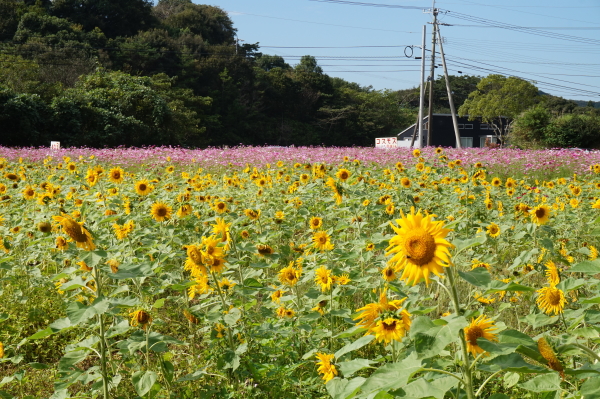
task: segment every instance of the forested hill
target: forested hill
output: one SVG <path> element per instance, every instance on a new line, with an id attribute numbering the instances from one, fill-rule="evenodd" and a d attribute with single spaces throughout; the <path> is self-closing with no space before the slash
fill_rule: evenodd
<path id="1" fill-rule="evenodd" d="M 258 44 L 237 44 L 235 27 L 225 11 L 215 6 L 194 4 L 189 0 L 161 0 L 155 5 L 145 0 L 0 0 L 0 145 L 11 146 L 48 145 L 50 140 L 58 140 L 65 146 L 109 146 L 178 145 L 196 147 L 223 145 L 371 145 L 375 137 L 388 136 L 413 123 L 415 118 L 414 97 L 391 91 L 377 91 L 324 74 L 314 57 L 304 56 L 298 65 L 290 66 L 281 57 L 262 54 Z"/>

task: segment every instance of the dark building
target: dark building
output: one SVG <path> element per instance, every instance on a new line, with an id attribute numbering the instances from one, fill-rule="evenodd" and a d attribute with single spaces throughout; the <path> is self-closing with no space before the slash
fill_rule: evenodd
<path id="1" fill-rule="evenodd" d="M 463 117 L 457 117 L 461 143 L 461 147 L 465 148 L 472 147 L 482 148 L 486 146 L 486 142 L 492 144 L 498 142 L 497 138 L 492 126 L 476 120 L 472 121 L 468 121 L 468 116 Z M 433 124 L 431 146 L 452 147 L 456 147 L 456 142 L 452 118 L 451 114 L 432 114 Z M 418 127 L 414 124 L 398 134 L 398 146 L 409 147 L 413 134 L 416 128 L 418 135 Z M 428 125 L 428 116 L 425 116 L 424 123 L 422 143 L 421 147 L 427 146 Z M 415 147 L 418 145 L 415 141 Z M 504 126 L 508 125 L 504 122 Z"/>

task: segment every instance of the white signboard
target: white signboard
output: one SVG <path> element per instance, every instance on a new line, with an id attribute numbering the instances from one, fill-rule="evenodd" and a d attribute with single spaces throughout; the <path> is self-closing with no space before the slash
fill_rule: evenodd
<path id="1" fill-rule="evenodd" d="M 376 138 L 375 141 L 375 148 L 382 148 L 386 149 L 397 148 L 398 144 L 397 143 L 397 137 L 387 137 L 383 138 Z"/>
<path id="2" fill-rule="evenodd" d="M 58 141 L 52 141 L 51 140 L 50 147 L 52 150 L 56 150 L 60 149 L 60 142 Z"/>

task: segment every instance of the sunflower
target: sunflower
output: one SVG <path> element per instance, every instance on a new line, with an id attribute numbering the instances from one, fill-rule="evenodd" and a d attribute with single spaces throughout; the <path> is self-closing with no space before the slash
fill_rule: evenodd
<path id="1" fill-rule="evenodd" d="M 189 311 L 190 310 L 185 309 L 183 312 L 184 317 L 191 323 L 194 324 L 198 324 L 199 322 L 198 318 Z"/>
<path id="2" fill-rule="evenodd" d="M 260 256 L 269 256 L 273 254 L 274 252 L 273 248 L 268 245 L 259 244 L 258 246 L 257 244 L 257 251 Z"/>
<path id="3" fill-rule="evenodd" d="M 394 266 L 388 264 L 385 268 L 381 270 L 382 277 L 385 281 L 389 282 L 393 281 L 397 278 L 396 271 L 394 267 Z"/>
<path id="4" fill-rule="evenodd" d="M 330 241 L 330 236 L 324 231 L 319 231 L 315 233 L 314 233 L 312 238 L 313 244 L 314 247 L 320 250 L 333 250 L 334 246 Z"/>
<path id="5" fill-rule="evenodd" d="M 401 186 L 405 188 L 410 188 L 411 186 L 411 180 L 409 178 L 405 177 L 402 177 L 400 181 Z"/>
<path id="6" fill-rule="evenodd" d="M 337 171 L 335 175 L 337 178 L 344 182 L 348 180 L 351 175 L 351 172 L 348 170 L 344 168 L 342 168 Z"/>
<path id="7" fill-rule="evenodd" d="M 53 216 L 53 219 L 61 224 L 63 231 L 71 237 L 75 241 L 78 248 L 82 248 L 91 251 L 96 248 L 92 240 L 92 236 L 83 226 L 68 215 L 64 214 L 61 216 Z"/>
<path id="8" fill-rule="evenodd" d="M 375 336 L 378 342 L 383 340 L 387 344 L 393 340 L 397 341 L 401 341 L 410 327 L 410 324 L 406 325 L 403 319 L 407 318 L 411 315 L 403 309 L 402 320 L 395 317 L 389 317 L 383 320 L 378 320 L 375 326 L 370 330 Z"/>
<path id="9" fill-rule="evenodd" d="M 315 307 L 311 308 L 312 311 L 315 311 L 319 313 L 323 316 L 325 313 L 325 309 L 324 309 L 327 305 L 327 300 L 320 300 Z"/>
<path id="10" fill-rule="evenodd" d="M 194 279 L 195 284 L 188 288 L 188 296 L 190 300 L 194 299 L 196 295 L 200 295 L 205 294 L 212 290 L 209 284 L 208 277 L 207 275 L 200 275 Z"/>
<path id="11" fill-rule="evenodd" d="M 123 182 L 125 175 L 125 173 L 123 169 L 119 167 L 114 168 L 110 169 L 108 177 L 111 182 L 119 184 Z"/>
<path id="12" fill-rule="evenodd" d="M 560 278 L 558 269 L 556 265 L 552 261 L 548 261 L 543 265 L 547 268 L 545 274 L 547 278 L 549 283 L 551 286 L 555 286 L 560 282 Z"/>
<path id="13" fill-rule="evenodd" d="M 495 223 L 491 222 L 493 223 L 490 224 L 486 227 L 487 233 L 489 236 L 495 238 L 499 236 L 501 232 L 501 230 L 499 226 Z"/>
<path id="14" fill-rule="evenodd" d="M 221 201 L 219 201 L 214 204 L 214 209 L 217 213 L 221 214 L 227 211 L 228 207 L 226 203 Z"/>
<path id="15" fill-rule="evenodd" d="M 149 183 L 148 180 L 141 180 L 135 183 L 135 189 L 137 194 L 143 196 L 145 196 L 149 194 L 154 190 L 154 186 Z"/>
<path id="16" fill-rule="evenodd" d="M 401 309 L 401 305 L 407 298 L 389 301 L 387 297 L 387 289 L 384 289 L 380 294 L 378 302 L 368 304 L 363 307 L 356 310 L 356 312 L 360 312 L 353 320 L 357 321 L 357 326 L 369 330 L 376 326 L 376 321 L 381 314 L 386 311 L 395 312 Z M 370 334 L 368 331 L 366 335 Z"/>
<path id="17" fill-rule="evenodd" d="M 294 262 L 292 261 L 288 266 L 280 270 L 278 274 L 279 281 L 283 284 L 287 286 L 291 287 L 297 284 L 301 275 L 302 271 L 294 267 Z"/>
<path id="18" fill-rule="evenodd" d="M 29 186 L 27 186 L 23 191 L 22 193 L 23 197 L 27 200 L 31 200 L 35 198 L 36 197 L 36 193 L 33 187 Z"/>
<path id="19" fill-rule="evenodd" d="M 7 173 L 3 176 L 5 176 L 5 178 L 14 182 L 18 181 L 19 179 L 18 175 L 14 173 Z"/>
<path id="20" fill-rule="evenodd" d="M 237 283 L 229 281 L 226 277 L 223 277 L 218 283 L 219 288 L 220 288 L 225 291 L 228 292 L 229 289 L 233 288 L 236 284 Z"/>
<path id="21" fill-rule="evenodd" d="M 277 316 L 281 318 L 292 318 L 296 315 L 295 314 L 294 310 L 283 307 L 285 306 L 280 306 L 276 311 Z"/>
<path id="22" fill-rule="evenodd" d="M 485 351 L 478 345 L 477 340 L 479 338 L 483 338 L 492 341 L 497 341 L 497 334 L 492 332 L 497 329 L 495 326 L 494 321 L 482 314 L 475 319 L 472 320 L 469 326 L 465 327 L 464 332 L 465 338 L 467 342 L 467 350 L 475 357 L 479 354 Z"/>
<path id="23" fill-rule="evenodd" d="M 564 368 L 560 361 L 556 356 L 552 348 L 548 342 L 545 337 L 541 337 L 537 342 L 538 350 L 542 356 L 548 363 L 548 365 L 551 369 L 563 373 Z"/>
<path id="24" fill-rule="evenodd" d="M 52 225 L 48 222 L 43 221 L 38 223 L 37 226 L 38 231 L 42 232 L 43 233 L 47 233 L 51 232 L 52 228 Z"/>
<path id="25" fill-rule="evenodd" d="M 531 218 L 533 222 L 539 225 L 543 225 L 545 224 L 549 221 L 550 213 L 550 209 L 548 206 L 544 205 L 539 205 L 530 211 Z"/>
<path id="26" fill-rule="evenodd" d="M 275 303 L 279 304 L 284 292 L 280 290 L 275 290 L 270 296 L 272 301 Z"/>
<path id="27" fill-rule="evenodd" d="M 191 214 L 192 212 L 192 206 L 188 204 L 185 204 L 181 206 L 176 213 L 177 217 L 182 218 L 187 216 Z"/>
<path id="28" fill-rule="evenodd" d="M 62 236 L 58 236 L 55 240 L 55 245 L 58 250 L 62 251 L 68 248 L 68 244 L 67 240 L 63 237 Z"/>
<path id="29" fill-rule="evenodd" d="M 421 156 L 421 151 L 418 149 L 414 149 L 412 153 L 414 157 L 418 158 L 419 157 Z"/>
<path id="30" fill-rule="evenodd" d="M 393 203 L 391 202 L 386 205 L 385 212 L 389 215 L 393 215 L 395 211 L 395 208 Z"/>
<path id="31" fill-rule="evenodd" d="M 171 218 L 172 212 L 172 208 L 169 206 L 161 202 L 157 202 L 152 205 L 150 213 L 155 220 L 159 222 L 163 222 Z"/>
<path id="32" fill-rule="evenodd" d="M 453 245 L 444 239 L 451 230 L 445 229 L 443 221 L 432 221 L 433 215 L 423 216 L 420 209 L 417 214 L 412 206 L 410 215 L 406 216 L 401 212 L 402 218 L 395 221 L 399 224 L 399 228 L 390 223 L 397 235 L 390 239 L 389 245 L 386 249 L 386 255 L 394 254 L 389 263 L 395 266 L 398 271 L 404 270 L 401 279 L 414 286 L 423 278 L 428 286 L 430 279 L 430 272 L 440 277 L 445 268 L 451 264 L 449 249 Z"/>
<path id="33" fill-rule="evenodd" d="M 171 174 L 174 172 L 175 168 L 173 165 L 170 165 L 166 167 L 165 170 L 166 173 Z"/>
<path id="34" fill-rule="evenodd" d="M 315 271 L 315 283 L 320 287 L 322 292 L 328 291 L 331 287 L 333 283 L 332 272 L 324 266 L 322 266 Z"/>
<path id="35" fill-rule="evenodd" d="M 566 299 L 562 290 L 553 286 L 545 287 L 537 291 L 538 295 L 536 302 L 542 311 L 550 315 L 552 312 L 556 315 L 562 313 L 566 303 Z"/>
<path id="36" fill-rule="evenodd" d="M 144 330 L 146 329 L 148 324 L 152 322 L 152 318 L 149 313 L 143 310 L 137 310 L 128 314 L 131 318 L 130 322 L 131 326 L 136 326 L 141 325 Z"/>
<path id="37" fill-rule="evenodd" d="M 210 271 L 216 273 L 222 273 L 225 269 L 226 268 L 225 263 L 226 263 L 224 259 L 222 258 L 215 257 L 211 258 L 205 258 L 205 260 L 209 260 L 213 262 L 211 263 L 210 264 Z"/>
<path id="38" fill-rule="evenodd" d="M 249 219 L 253 220 L 257 220 L 260 218 L 261 212 L 260 210 L 245 209 L 244 212 L 244 213 Z"/>
<path id="39" fill-rule="evenodd" d="M 375 249 L 375 244 L 371 243 L 368 243 L 365 248 L 366 251 L 371 251 Z"/>
<path id="40" fill-rule="evenodd" d="M 333 354 L 328 354 L 317 352 L 315 356 L 316 356 L 319 361 L 317 363 L 318 367 L 317 372 L 323 375 L 320 377 L 324 380 L 325 384 L 339 374 L 336 368 L 332 363 L 334 356 Z"/>

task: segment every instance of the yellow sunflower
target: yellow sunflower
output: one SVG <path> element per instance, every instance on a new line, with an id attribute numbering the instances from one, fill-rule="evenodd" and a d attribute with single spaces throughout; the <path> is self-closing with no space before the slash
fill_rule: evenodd
<path id="1" fill-rule="evenodd" d="M 545 274 L 547 278 L 549 283 L 551 286 L 555 286 L 560 282 L 560 278 L 558 269 L 556 265 L 551 261 L 547 261 L 544 265 L 546 268 Z"/>
<path id="2" fill-rule="evenodd" d="M 403 319 L 408 318 L 409 315 L 407 311 L 403 310 L 402 320 L 395 317 L 389 317 L 383 320 L 377 321 L 376 326 L 372 328 L 370 332 L 374 334 L 378 342 L 383 340 L 387 344 L 393 340 L 397 341 L 401 341 L 405 335 L 407 330 L 410 328 L 410 324 L 406 325 Z M 406 313 L 406 318 L 404 314 L 404 313 Z"/>
<path id="3" fill-rule="evenodd" d="M 130 322 L 131 326 L 136 326 L 140 325 L 144 329 L 146 329 L 148 324 L 152 322 L 152 318 L 149 313 L 143 310 L 137 310 L 131 313 L 128 315 L 132 318 Z"/>
<path id="4" fill-rule="evenodd" d="M 475 357 L 479 354 L 485 351 L 478 345 L 477 340 L 479 338 L 483 338 L 492 341 L 497 341 L 497 334 L 492 332 L 496 329 L 494 321 L 482 314 L 475 319 L 472 320 L 469 326 L 465 327 L 464 332 L 467 343 L 467 350 Z"/>
<path id="5" fill-rule="evenodd" d="M 319 361 L 317 363 L 318 367 L 317 372 L 323 375 L 320 377 L 324 380 L 325 384 L 339 374 L 336 368 L 332 363 L 334 356 L 333 354 L 328 354 L 317 352 L 316 356 Z"/>
<path id="6" fill-rule="evenodd" d="M 536 302 L 539 308 L 547 314 L 553 314 L 558 315 L 563 312 L 566 302 L 564 294 L 562 290 L 553 286 L 545 287 L 537 291 L 538 295 Z"/>
<path id="7" fill-rule="evenodd" d="M 553 370 L 560 372 L 563 372 L 564 368 L 562 364 L 555 354 L 553 349 L 547 341 L 545 337 L 541 337 L 537 342 L 538 349 L 543 358 L 548 362 L 548 366 Z"/>
<path id="8" fill-rule="evenodd" d="M 274 252 L 273 248 L 271 246 L 262 244 L 258 244 L 260 245 L 257 245 L 257 251 L 260 256 L 269 256 L 273 254 Z"/>
<path id="9" fill-rule="evenodd" d="M 168 220 L 171 217 L 172 213 L 172 208 L 169 206 L 161 202 L 157 202 L 152 205 L 151 210 L 150 212 L 152 216 L 156 221 L 161 222 Z"/>
<path id="10" fill-rule="evenodd" d="M 301 270 L 294 267 L 294 262 L 292 261 L 289 266 L 284 268 L 279 271 L 278 276 L 280 282 L 285 285 L 291 287 L 297 284 L 301 275 Z"/>
<path id="11" fill-rule="evenodd" d="M 137 194 L 140 195 L 144 196 L 149 194 L 154 190 L 154 186 L 149 183 L 148 180 L 141 180 L 135 183 L 135 189 Z"/>
<path id="12" fill-rule="evenodd" d="M 23 197 L 27 200 L 31 200 L 35 198 L 36 197 L 36 193 L 34 188 L 30 186 L 27 186 L 23 191 L 22 193 Z"/>
<path id="13" fill-rule="evenodd" d="M 487 233 L 489 236 L 495 238 L 499 236 L 501 232 L 501 230 L 499 226 L 495 223 L 491 222 L 493 223 L 490 224 L 486 227 Z"/>
<path id="14" fill-rule="evenodd" d="M 114 168 L 110 169 L 109 174 L 109 179 L 111 182 L 119 184 L 123 182 L 125 175 L 125 173 L 123 169 L 119 167 Z"/>
<path id="15" fill-rule="evenodd" d="M 351 173 L 349 170 L 342 168 L 337 171 L 336 174 L 335 174 L 337 178 L 344 182 L 348 180 L 351 175 Z"/>
<path id="16" fill-rule="evenodd" d="M 322 292 L 328 291 L 331 287 L 333 283 L 333 279 L 331 271 L 326 266 L 322 266 L 315 271 L 315 283 L 320 287 Z"/>
<path id="17" fill-rule="evenodd" d="M 330 236 L 324 231 L 319 231 L 315 233 L 314 233 L 312 238 L 313 244 L 314 247 L 320 250 L 333 250 L 334 246 L 331 242 L 330 240 Z"/>
<path id="18" fill-rule="evenodd" d="M 533 222 L 539 225 L 543 225 L 547 223 L 548 223 L 550 215 L 550 209 L 548 206 L 544 205 L 539 205 L 530 211 L 531 218 Z"/>
<path id="19" fill-rule="evenodd" d="M 63 231 L 71 237 L 75 242 L 77 247 L 85 249 L 91 251 L 96 248 L 92 240 L 92 236 L 83 226 L 68 215 L 64 214 L 61 216 L 53 216 L 53 219 L 61 224 Z"/>
<path id="20" fill-rule="evenodd" d="M 430 272 L 440 277 L 444 271 L 444 267 L 448 267 L 451 263 L 449 249 L 453 245 L 444 239 L 451 230 L 445 229 L 443 221 L 432 221 L 433 215 L 422 216 L 420 209 L 415 215 L 415 209 L 411 206 L 411 212 L 407 217 L 401 212 L 402 218 L 396 220 L 398 227 L 390 223 L 396 234 L 390 241 L 385 254 L 394 256 L 388 262 L 395 266 L 398 271 L 403 270 L 402 279 L 413 285 L 424 279 L 428 286 L 430 280 Z"/>

